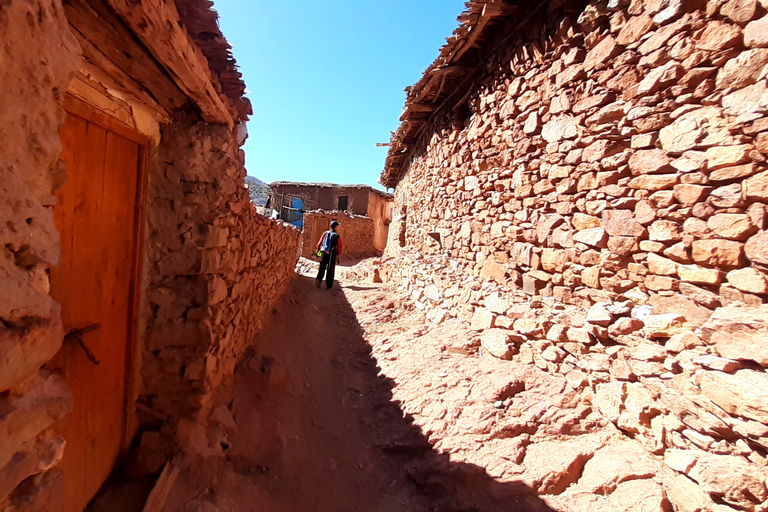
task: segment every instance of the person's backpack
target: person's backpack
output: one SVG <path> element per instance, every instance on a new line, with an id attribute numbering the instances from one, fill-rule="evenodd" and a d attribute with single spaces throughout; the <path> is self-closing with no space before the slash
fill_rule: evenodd
<path id="1" fill-rule="evenodd" d="M 336 247 L 338 242 L 338 233 L 331 231 L 327 231 L 324 235 L 323 240 L 321 244 L 320 251 L 325 253 L 329 253 L 333 251 Z"/>

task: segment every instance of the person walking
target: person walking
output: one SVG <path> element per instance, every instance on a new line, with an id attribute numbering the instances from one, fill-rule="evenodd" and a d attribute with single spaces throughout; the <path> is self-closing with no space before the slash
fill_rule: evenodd
<path id="1" fill-rule="evenodd" d="M 324 232 L 317 244 L 316 249 L 318 250 L 318 254 L 321 258 L 319 270 L 316 280 L 316 285 L 319 289 L 325 275 L 326 284 L 328 289 L 332 288 L 335 272 L 335 267 L 339 262 L 340 257 L 342 253 L 342 240 L 340 234 L 336 231 L 336 227 L 340 225 L 338 221 L 331 221 L 329 230 Z"/>

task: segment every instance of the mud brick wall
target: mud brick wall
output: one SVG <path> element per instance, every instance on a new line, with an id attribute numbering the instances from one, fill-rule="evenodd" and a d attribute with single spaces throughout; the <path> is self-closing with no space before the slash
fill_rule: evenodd
<path id="1" fill-rule="evenodd" d="M 388 236 L 389 225 L 391 221 L 392 207 L 393 203 L 391 197 L 386 197 L 372 191 L 369 197 L 368 216 L 372 218 L 374 222 L 374 245 L 377 250 L 384 251 L 386 247 Z"/>
<path id="2" fill-rule="evenodd" d="M 316 211 L 304 213 L 304 224 L 302 238 L 302 256 L 306 258 L 316 257 L 316 245 L 322 234 L 330 228 L 331 221 L 336 220 L 341 224 L 337 229 L 342 238 L 342 256 L 357 257 L 366 257 L 376 255 L 374 244 L 374 221 L 370 218 L 337 211 L 332 212 Z"/>
<path id="3" fill-rule="evenodd" d="M 257 215 L 243 184 L 245 175 L 242 153 L 233 134 L 225 125 L 181 124 L 163 128 L 162 139 L 150 165 L 146 251 L 146 283 L 144 354 L 140 403 L 168 418 L 167 427 L 173 427 L 183 418 L 202 424 L 214 405 L 228 402 L 234 368 L 292 276 L 300 251 L 300 232 L 292 226 Z"/>
<path id="4" fill-rule="evenodd" d="M 496 49 L 479 67 L 467 108 L 437 115 L 421 139 L 395 191 L 395 210 L 381 276 L 410 290 L 417 304 L 436 323 L 458 316 L 480 331 L 484 352 L 558 373 L 592 403 L 592 413 L 643 444 L 650 455 L 665 464 L 652 483 L 677 510 L 762 510 L 768 496 L 765 486 L 768 439 L 766 356 L 768 278 L 768 233 L 765 218 L 768 201 L 768 21 L 765 2 L 732 0 L 703 2 L 637 1 L 590 4 L 574 16 L 557 7 L 534 14 L 515 37 L 485 44 Z"/>
<path id="5" fill-rule="evenodd" d="M 71 397 L 61 379 L 40 369 L 59 349 L 64 336 L 59 305 L 50 297 L 47 269 L 59 262 L 59 237 L 53 222 L 53 193 L 65 180 L 65 171 L 58 163 L 61 146 L 57 132 L 65 116 L 60 106 L 64 92 L 79 64 L 79 48 L 70 33 L 59 0 L 11 0 L 0 5 L 0 87 L 3 92 L 0 96 L 0 474 L 0 510 L 43 510 L 47 491 L 60 483 L 60 473 L 55 468 L 63 452 L 64 443 L 49 427 L 72 408 Z"/>

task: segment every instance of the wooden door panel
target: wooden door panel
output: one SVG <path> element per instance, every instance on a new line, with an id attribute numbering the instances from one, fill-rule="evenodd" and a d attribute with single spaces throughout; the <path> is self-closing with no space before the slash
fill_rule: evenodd
<path id="1" fill-rule="evenodd" d="M 123 448 L 126 423 L 126 368 L 130 346 L 133 298 L 133 265 L 136 246 L 136 197 L 141 146 L 98 125 L 76 116 L 69 115 L 61 132 L 63 148 L 62 158 L 67 162 L 68 181 L 58 192 L 54 218 L 62 238 L 62 263 L 51 270 L 51 293 L 62 305 L 62 315 L 66 331 L 100 323 L 101 328 L 83 336 L 84 342 L 100 362 L 94 365 L 77 343 L 68 342 L 48 366 L 60 369 L 73 392 L 74 411 L 56 426 L 68 441 L 61 467 L 64 473 L 64 511 L 81 512 L 111 472 Z"/>

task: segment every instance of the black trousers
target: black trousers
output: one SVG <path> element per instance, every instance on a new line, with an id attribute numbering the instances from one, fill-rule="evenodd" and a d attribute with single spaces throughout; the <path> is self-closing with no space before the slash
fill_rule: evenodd
<path id="1" fill-rule="evenodd" d="M 316 278 L 317 281 L 322 282 L 324 275 L 328 289 L 332 288 L 335 273 L 336 259 L 336 253 L 334 251 L 330 253 L 324 253 L 321 260 L 318 274 Z"/>

